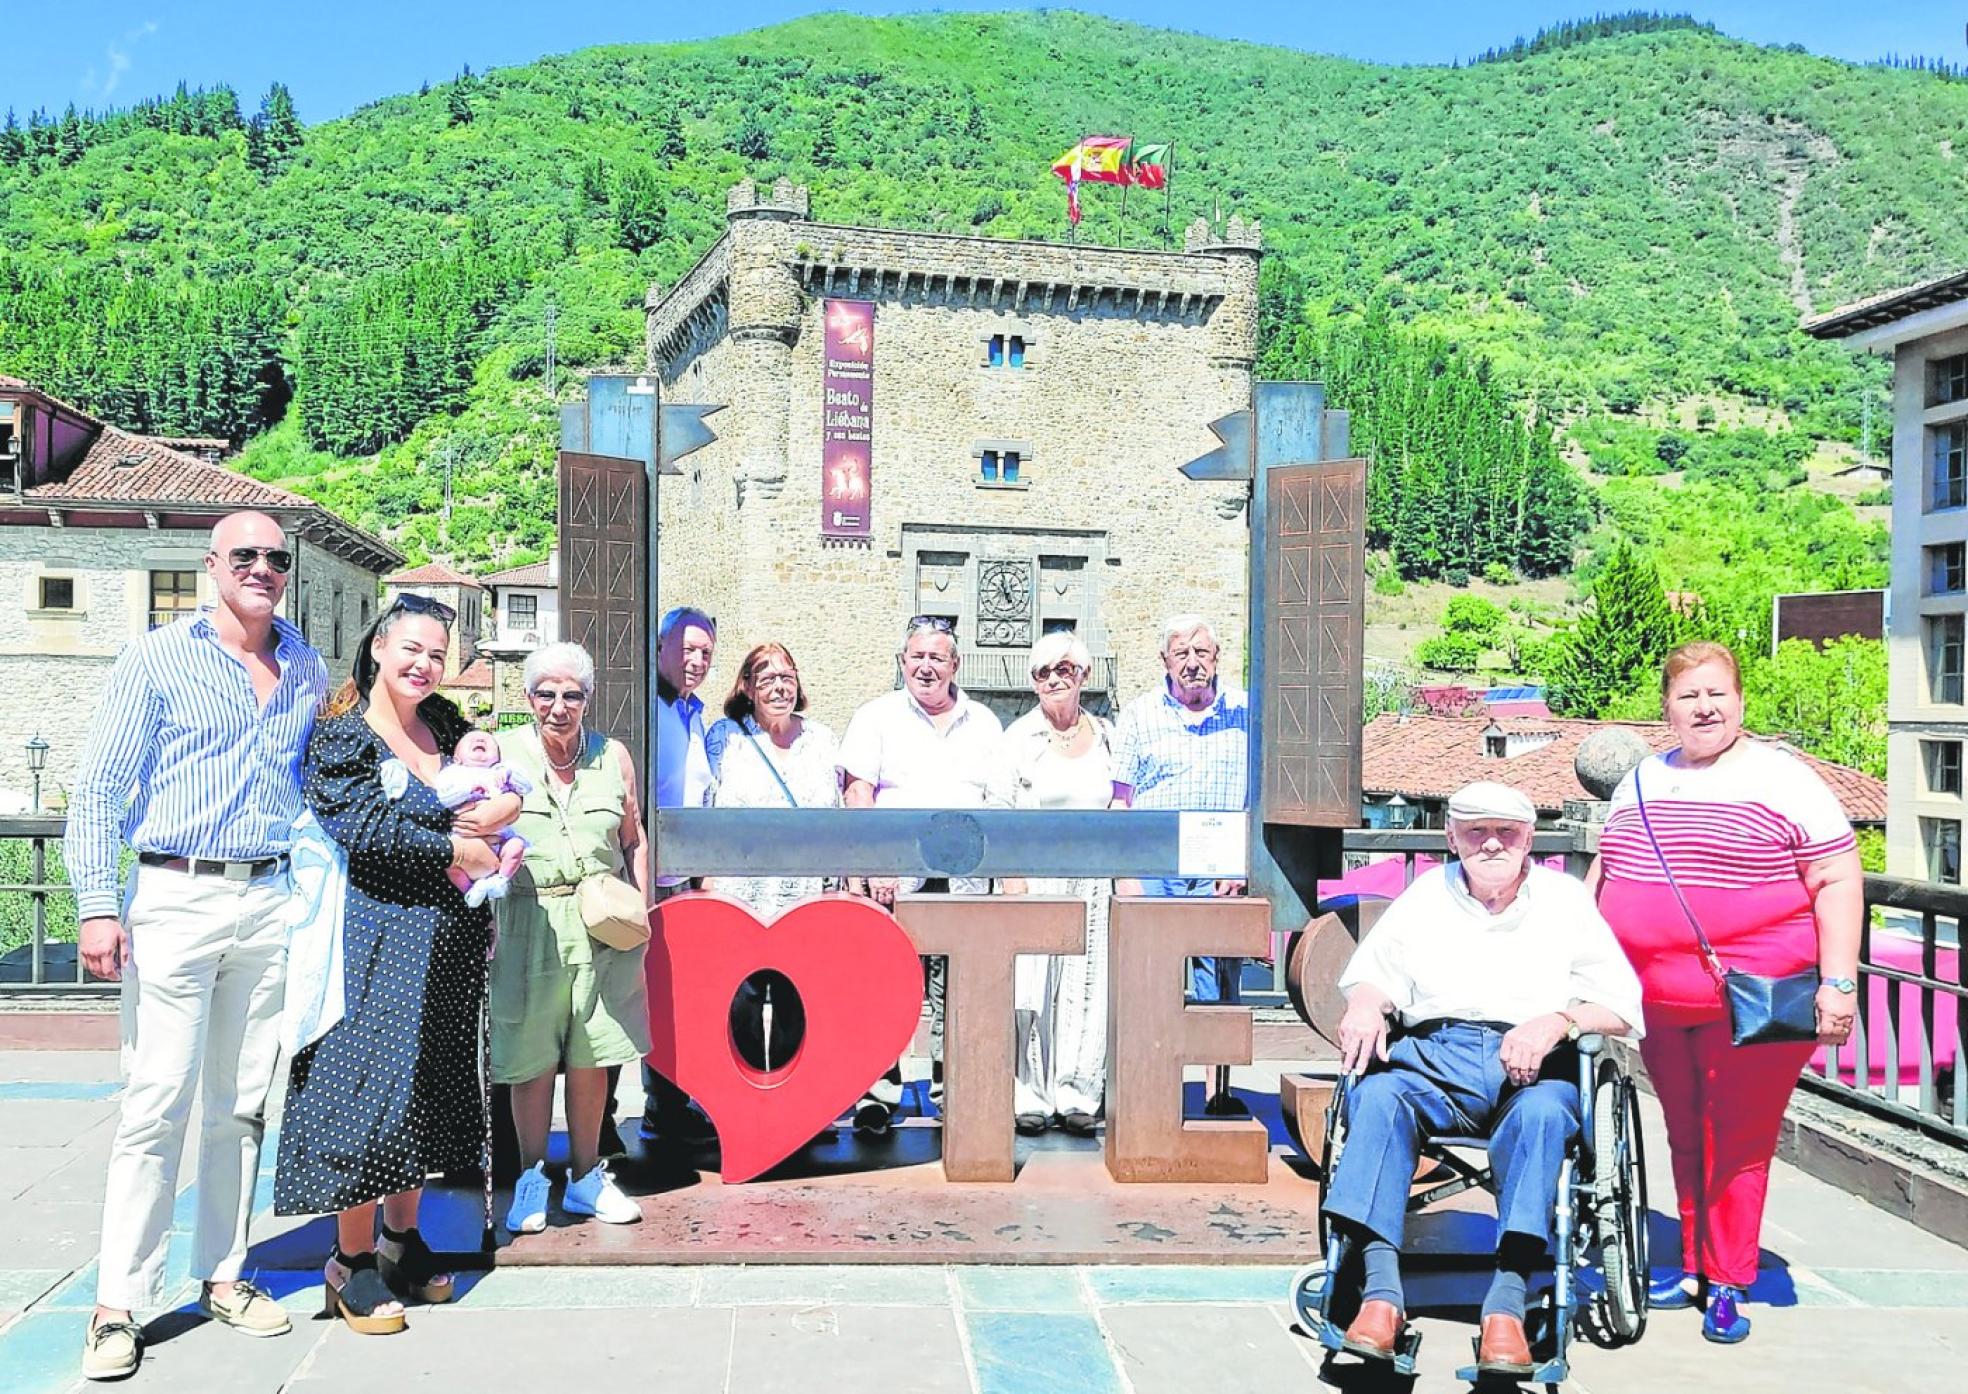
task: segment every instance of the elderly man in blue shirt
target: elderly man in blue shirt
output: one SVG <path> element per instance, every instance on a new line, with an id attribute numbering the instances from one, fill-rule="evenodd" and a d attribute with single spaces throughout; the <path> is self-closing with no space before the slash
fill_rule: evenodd
<path id="1" fill-rule="evenodd" d="M 1166 676 L 1158 688 L 1129 702 L 1116 724 L 1114 755 L 1116 801 L 1128 807 L 1180 811 L 1244 811 L 1248 805 L 1249 705 L 1246 691 L 1219 684 L 1220 643 L 1210 622 L 1199 614 L 1178 614 L 1165 621 L 1161 651 Z M 1190 996 L 1198 1003 L 1239 1003 L 1242 959 L 1228 956 L 1192 958 Z M 1119 893 L 1194 897 L 1243 894 L 1243 880 L 1177 877 L 1116 883 Z M 1213 1114 L 1237 1114 L 1245 1109 L 1229 1092 L 1229 1068 L 1219 1066 L 1207 1109 Z"/>
<path id="2" fill-rule="evenodd" d="M 142 1337 L 132 1312 L 160 1305 L 177 1181 L 193 1095 L 203 1085 L 199 1184 L 190 1273 L 203 1281 L 200 1306 L 210 1318 L 259 1337 L 285 1333 L 291 1324 L 276 1301 L 240 1277 L 278 1042 L 294 822 L 302 812 L 301 760 L 327 688 L 326 665 L 294 627 L 276 616 L 295 558 L 279 523 L 262 513 L 232 513 L 215 525 L 204 561 L 218 603 L 130 642 L 109 674 L 76 775 L 64 851 L 78 900 L 80 953 L 91 974 L 120 982 L 124 1091 L 109 1160 L 94 1311 L 85 1342 L 82 1373 L 90 1379 L 120 1379 L 137 1369 Z M 138 858 L 127 888 L 118 877 L 119 850 L 126 841 Z"/>

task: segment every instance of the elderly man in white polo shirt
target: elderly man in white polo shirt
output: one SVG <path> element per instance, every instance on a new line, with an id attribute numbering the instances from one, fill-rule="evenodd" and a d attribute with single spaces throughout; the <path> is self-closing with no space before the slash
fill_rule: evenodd
<path id="1" fill-rule="evenodd" d="M 1344 1335 L 1346 1349 L 1371 1359 L 1391 1359 L 1405 1321 L 1398 1258 L 1420 1139 L 1432 1136 L 1486 1134 L 1497 1183 L 1498 1243 L 1495 1274 L 1483 1305 L 1477 1367 L 1486 1375 L 1528 1378 L 1533 1368 L 1523 1323 L 1528 1275 L 1547 1259 L 1558 1173 L 1580 1120 L 1575 1065 L 1564 1048 L 1584 1033 L 1641 1034 L 1639 981 L 1585 885 L 1564 873 L 1527 863 L 1536 813 L 1528 797 L 1502 784 L 1481 781 L 1459 790 L 1449 801 L 1447 839 L 1456 860 L 1423 874 L 1396 899 L 1356 950 L 1338 982 L 1348 1004 L 1339 1029 L 1342 1070 L 1365 1076 L 1352 1088 L 1347 1142 L 1322 1203 L 1364 1271 L 1361 1307 Z M 1390 1043 L 1390 1017 L 1402 1028 Z"/>
<path id="2" fill-rule="evenodd" d="M 849 723 L 838 749 L 845 806 L 856 808 L 982 808 L 1003 729 L 994 713 L 968 698 L 955 681 L 960 662 L 952 623 L 941 616 L 917 616 L 909 622 L 898 658 L 903 687 L 864 703 Z M 959 878 L 948 881 L 878 877 L 849 879 L 848 889 L 892 908 L 897 893 L 946 891 L 977 894 L 988 890 L 988 880 Z M 854 1120 L 857 1131 L 877 1136 L 887 1132 L 903 1091 L 899 1063 L 873 1084 L 857 1107 Z M 944 961 L 939 958 L 924 960 L 932 1014 L 932 1098 L 940 1098 L 943 1016 Z"/>

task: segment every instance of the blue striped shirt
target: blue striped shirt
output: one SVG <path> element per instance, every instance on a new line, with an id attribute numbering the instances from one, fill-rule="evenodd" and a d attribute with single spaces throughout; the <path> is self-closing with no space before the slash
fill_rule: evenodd
<path id="1" fill-rule="evenodd" d="M 1116 723 L 1113 747 L 1115 782 L 1132 788 L 1132 808 L 1183 811 L 1242 811 L 1248 806 L 1250 707 L 1245 691 L 1219 686 L 1214 703 L 1201 713 L 1190 712 L 1176 701 L 1165 678 L 1160 688 L 1128 702 Z M 1207 878 L 1144 879 L 1143 891 L 1151 895 L 1210 895 L 1214 882 Z"/>
<path id="2" fill-rule="evenodd" d="M 150 632 L 126 646 L 111 671 L 84 748 L 70 801 L 64 852 L 80 918 L 116 915 L 122 901 L 117 869 L 120 842 L 140 852 L 230 860 L 259 859 L 285 852 L 291 845 L 293 823 L 303 809 L 300 765 L 329 681 L 325 664 L 292 624 L 274 619 L 280 678 L 262 710 L 245 667 L 221 646 L 208 609 L 192 616 Z"/>

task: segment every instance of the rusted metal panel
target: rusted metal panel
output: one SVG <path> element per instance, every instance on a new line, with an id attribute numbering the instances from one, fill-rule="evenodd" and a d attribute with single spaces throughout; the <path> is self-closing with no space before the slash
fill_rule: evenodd
<path id="1" fill-rule="evenodd" d="M 1262 695 L 1262 818 L 1266 823 L 1333 828 L 1357 826 L 1360 810 L 1364 560 L 1365 460 L 1276 465 L 1267 470 L 1265 533 L 1266 583 L 1260 617 L 1267 657 Z"/>
<path id="2" fill-rule="evenodd" d="M 648 486 L 645 463 L 639 460 L 564 451 L 559 454 L 559 502 L 563 637 L 584 647 L 595 661 L 596 679 L 588 717 L 590 728 L 608 733 L 628 746 L 639 770 L 646 770 L 649 655 L 647 641 L 648 582 L 646 556 Z"/>

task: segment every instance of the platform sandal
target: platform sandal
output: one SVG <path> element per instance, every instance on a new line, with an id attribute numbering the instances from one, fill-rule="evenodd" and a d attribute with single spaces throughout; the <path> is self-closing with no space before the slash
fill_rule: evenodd
<path id="1" fill-rule="evenodd" d="M 378 1264 L 383 1278 L 391 1289 L 401 1296 L 434 1305 L 450 1302 L 455 1295 L 455 1277 L 441 1271 L 436 1255 L 425 1242 L 416 1226 L 398 1232 L 385 1225 L 377 1249 Z"/>
<path id="2" fill-rule="evenodd" d="M 339 1287 L 323 1275 L 326 1291 L 324 1315 L 341 1318 L 355 1333 L 366 1335 L 392 1334 L 403 1331 L 407 1324 L 404 1312 L 380 1313 L 378 1308 L 400 1302 L 381 1277 L 375 1252 L 347 1255 L 336 1245 L 329 1262 L 345 1269 L 349 1276 Z"/>

